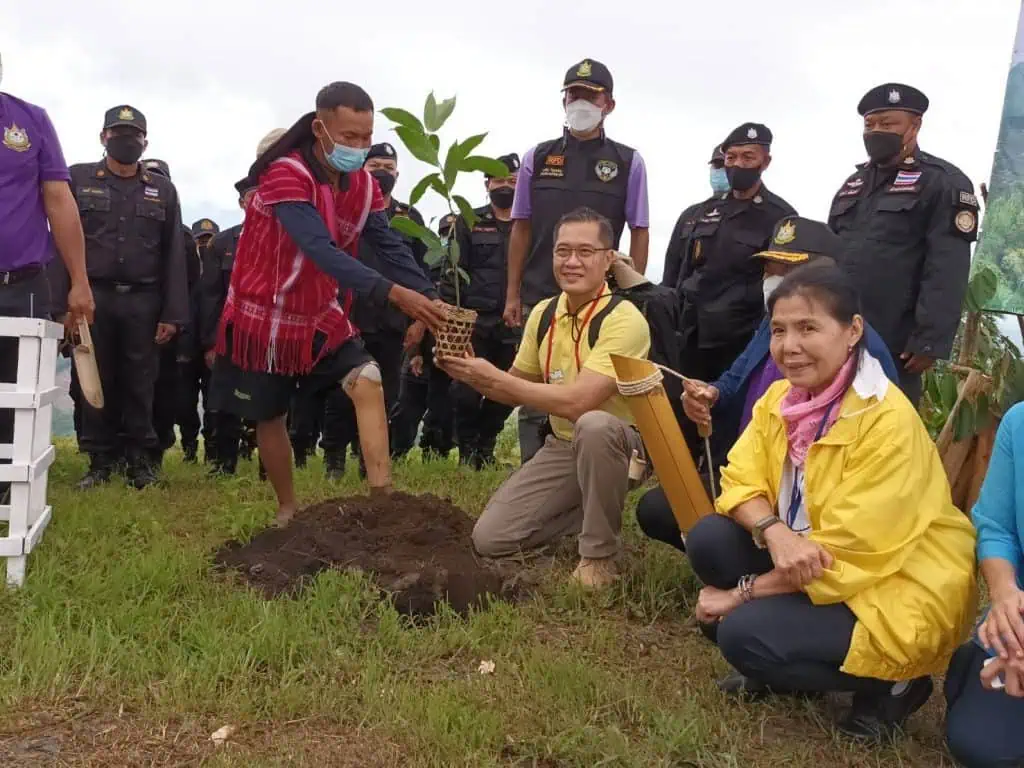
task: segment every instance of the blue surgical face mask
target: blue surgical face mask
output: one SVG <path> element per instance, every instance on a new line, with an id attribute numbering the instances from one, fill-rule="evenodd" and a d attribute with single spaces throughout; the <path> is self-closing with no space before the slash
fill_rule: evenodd
<path id="1" fill-rule="evenodd" d="M 714 194 L 719 195 L 723 194 L 729 191 L 730 185 L 725 168 L 721 168 L 711 167 L 710 172 L 710 184 Z"/>
<path id="2" fill-rule="evenodd" d="M 334 147 L 329 153 L 321 140 L 321 147 L 324 152 L 326 161 L 335 170 L 345 173 L 354 172 L 364 165 L 370 148 L 354 148 L 332 141 Z M 323 125 L 326 134 L 326 127 Z"/>

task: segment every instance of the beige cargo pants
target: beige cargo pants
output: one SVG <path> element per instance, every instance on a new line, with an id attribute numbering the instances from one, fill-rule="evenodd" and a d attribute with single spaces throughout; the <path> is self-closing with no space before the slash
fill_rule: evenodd
<path id="1" fill-rule="evenodd" d="M 472 537 L 476 552 L 487 557 L 503 557 L 540 546 L 571 534 L 579 534 L 578 544 L 581 557 L 596 559 L 614 556 L 619 553 L 622 513 L 629 486 L 629 463 L 634 449 L 643 459 L 645 455 L 640 435 L 632 426 L 605 411 L 591 411 L 576 420 L 572 442 L 549 436 L 538 453 L 510 477 L 496 492 L 475 525 Z"/>

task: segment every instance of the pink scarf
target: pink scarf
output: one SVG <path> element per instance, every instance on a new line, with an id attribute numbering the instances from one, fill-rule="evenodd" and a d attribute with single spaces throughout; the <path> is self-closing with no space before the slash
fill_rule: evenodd
<path id="1" fill-rule="evenodd" d="M 855 365 L 856 355 L 850 355 L 828 388 L 816 396 L 812 396 L 808 390 L 792 386 L 781 403 L 781 414 L 786 425 L 790 459 L 795 467 L 803 466 L 812 443 L 826 434 L 838 418 L 840 410 L 839 401 L 847 390 L 851 380 L 851 373 Z"/>

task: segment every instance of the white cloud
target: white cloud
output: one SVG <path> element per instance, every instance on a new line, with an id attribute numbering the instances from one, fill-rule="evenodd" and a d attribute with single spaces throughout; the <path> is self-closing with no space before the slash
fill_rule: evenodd
<path id="1" fill-rule="evenodd" d="M 659 276 L 668 236 L 681 209 L 708 196 L 706 162 L 712 145 L 745 119 L 767 123 L 775 134 L 774 161 L 765 182 L 805 215 L 824 218 L 833 193 L 863 155 L 856 103 L 867 88 L 892 79 L 920 87 L 932 99 L 921 136 L 923 148 L 958 165 L 977 184 L 989 174 L 1019 4 L 1014 0 L 967 3 L 962 0 L 861 0 L 851 3 L 792 0 L 721 3 L 592 0 L 585 4 L 528 0 L 500 8 L 463 0 L 445 0 L 431 5 L 405 0 L 382 4 L 200 0 L 140 4 L 46 0 L 42 3 L 6 4 L 0 42 L 5 65 L 3 89 L 48 108 L 71 163 L 99 159 L 98 134 L 104 111 L 117 103 L 130 102 L 148 115 L 152 156 L 169 161 L 188 221 L 209 214 L 225 225 L 239 218 L 232 183 L 245 173 L 260 138 L 272 127 L 286 125 L 311 107 L 316 90 L 330 80 L 349 79 L 366 87 L 378 106 L 402 106 L 417 111 L 429 89 L 441 96 L 458 95 L 459 107 L 444 134 L 448 140 L 490 130 L 482 150 L 494 155 L 523 150 L 560 132 L 560 81 L 569 64 L 589 56 L 605 62 L 615 75 L 618 109 L 608 122 L 609 135 L 642 151 L 649 169 L 652 222 L 651 274 Z M 403 153 L 398 197 L 407 192 L 425 169 Z M 482 180 L 470 179 L 462 191 L 483 203 Z M 377 140 L 389 138 L 388 121 L 378 118 Z M 441 212 L 434 201 L 420 206 L 427 218 Z"/>

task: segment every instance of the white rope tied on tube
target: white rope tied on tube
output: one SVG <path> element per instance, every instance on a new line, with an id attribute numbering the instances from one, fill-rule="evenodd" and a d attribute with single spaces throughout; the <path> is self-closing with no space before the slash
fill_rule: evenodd
<path id="1" fill-rule="evenodd" d="M 630 397 L 644 395 L 652 391 L 658 387 L 664 378 L 665 373 L 672 375 L 687 384 L 692 381 L 679 373 L 665 366 L 649 361 L 654 367 L 654 371 L 647 376 L 633 381 L 625 382 L 616 380 L 618 390 L 621 396 Z M 717 495 L 714 478 L 711 448 L 709 439 L 710 431 L 706 434 L 702 434 L 705 450 L 705 456 L 712 498 Z"/>
<path id="2" fill-rule="evenodd" d="M 664 377 L 665 372 L 685 382 L 690 380 L 668 367 L 651 362 L 655 369 L 651 374 L 641 379 L 625 382 L 617 380 L 617 386 L 620 394 L 627 397 L 642 395 L 652 391 L 660 384 Z"/>

